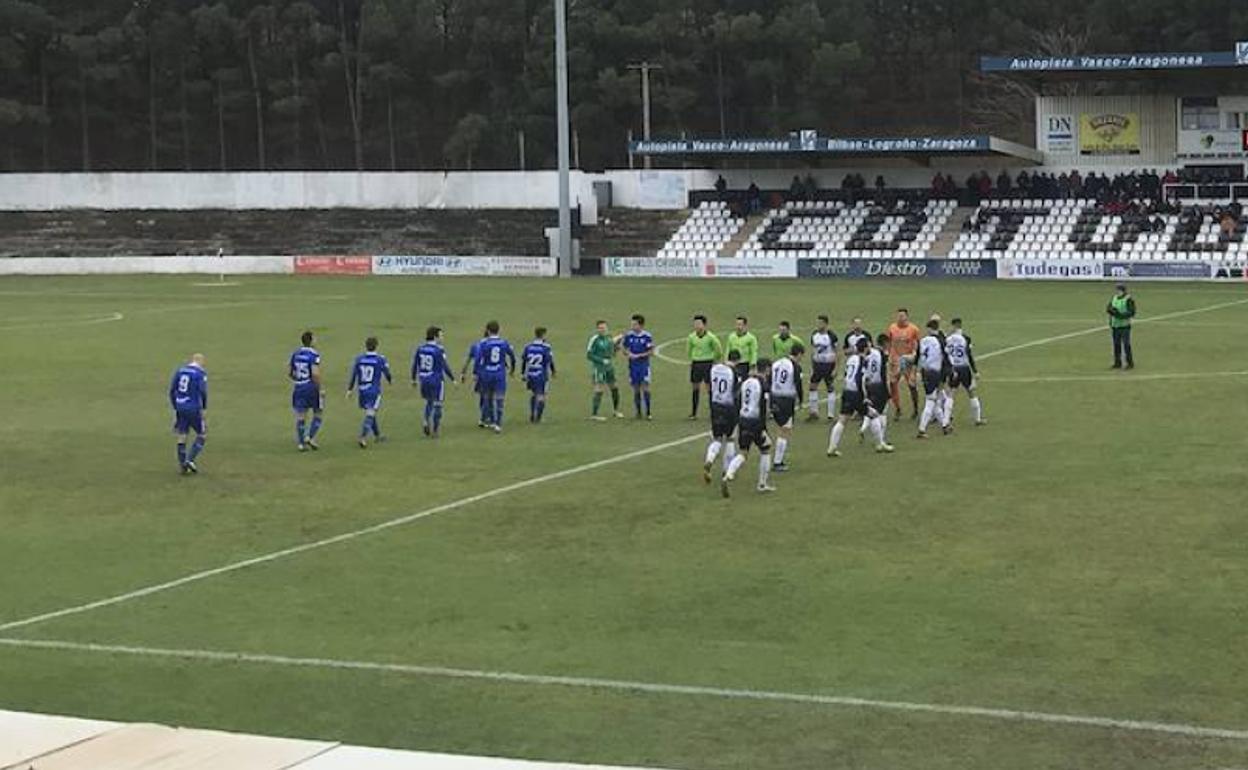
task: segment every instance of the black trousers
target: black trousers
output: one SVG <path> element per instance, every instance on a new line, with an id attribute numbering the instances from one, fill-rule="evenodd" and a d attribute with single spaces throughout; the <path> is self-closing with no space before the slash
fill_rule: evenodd
<path id="1" fill-rule="evenodd" d="M 1113 345 L 1114 365 L 1118 367 L 1122 366 L 1124 358 L 1127 366 L 1134 366 L 1134 361 L 1131 340 L 1131 327 L 1115 327 L 1111 328 L 1113 340 Z"/>

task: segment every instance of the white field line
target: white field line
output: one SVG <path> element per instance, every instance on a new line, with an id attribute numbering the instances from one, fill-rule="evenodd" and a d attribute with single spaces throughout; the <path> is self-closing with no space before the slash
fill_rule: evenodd
<path id="1" fill-rule="evenodd" d="M 982 354 L 978 358 L 982 360 L 1017 351 L 1101 332 L 1108 332 L 1107 322 L 1096 326 L 1032 341 Z M 1139 319 L 1135 324 L 1156 323 L 1241 305 L 1248 304 L 1248 299 L 1240 299 L 1208 306 Z M 668 347 L 685 341 L 685 336 L 663 342 L 655 347 L 655 357 L 672 364 L 684 366 L 689 364 L 687 360 L 670 357 L 663 352 Z M 1061 323 L 1061 319 L 1040 319 L 1034 323 Z M 1002 323 L 994 320 L 984 322 L 988 324 Z M 1032 323 L 1030 320 L 1015 323 Z"/>
<path id="2" fill-rule="evenodd" d="M 439 505 L 373 525 L 186 575 L 179 578 L 102 599 L 0 624 L 0 632 L 13 630 L 60 618 L 79 614 L 123 603 L 215 577 L 378 533 L 520 490 L 642 457 L 703 439 L 708 435 L 703 432 L 656 445 L 524 480 Z"/>
<path id="3" fill-rule="evenodd" d="M 1032 341 L 992 351 L 977 357 L 984 359 L 1069 339 L 1100 333 L 1108 333 L 1108 323 L 1081 330 Z M 1136 321 L 1136 325 L 1158 322 L 1205 313 L 1227 308 L 1248 304 L 1248 298 L 1198 308 L 1142 318 Z"/>
<path id="4" fill-rule="evenodd" d="M 1084 382 L 1111 382 L 1125 385 L 1134 382 L 1142 382 L 1164 380 L 1183 380 L 1229 378 L 1248 376 L 1248 370 L 1243 371 L 1233 371 L 1182 373 L 1157 373 L 1149 374 L 1121 373 L 1105 375 L 1065 375 L 1022 377 L 984 378 L 983 382 L 993 384 L 1022 384 Z"/>
<path id="5" fill-rule="evenodd" d="M 391 673 L 404 675 L 621 692 L 628 693 L 786 703 L 958 716 L 1007 721 L 1084 727 L 1209 739 L 1248 740 L 1248 730 L 1244 730 L 1142 720 L 951 704 L 938 704 L 870 699 L 839 695 L 700 686 L 585 677 L 526 674 L 513 672 L 388 663 L 188 649 L 174 649 L 40 640 L 0 638 L 0 646 L 44 650 L 299 668 Z"/>
<path id="6" fill-rule="evenodd" d="M 36 329 L 47 329 L 97 325 L 122 321 L 125 317 L 123 313 L 114 312 L 87 319 L 68 321 L 59 321 L 54 318 L 39 322 L 24 323 L 0 326 L 0 331 L 14 331 Z"/>
<path id="7" fill-rule="evenodd" d="M 107 313 L 85 318 L 78 318 L 73 321 L 61 321 L 55 318 L 46 318 L 41 321 L 34 321 L 33 317 L 11 319 L 14 321 L 22 321 L 22 323 L 8 323 L 0 327 L 0 332 L 14 332 L 26 329 L 64 328 L 68 326 L 94 326 L 101 323 L 112 323 L 125 320 L 125 314 L 119 313 Z"/>

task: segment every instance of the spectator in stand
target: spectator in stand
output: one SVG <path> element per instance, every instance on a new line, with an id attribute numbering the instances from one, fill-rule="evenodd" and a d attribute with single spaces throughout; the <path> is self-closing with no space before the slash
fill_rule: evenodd
<path id="1" fill-rule="evenodd" d="M 998 194 L 1004 197 L 1009 197 L 1012 191 L 1012 181 L 1008 173 L 1003 169 L 997 177 L 996 184 Z"/>
<path id="2" fill-rule="evenodd" d="M 799 175 L 795 175 L 792 179 L 788 193 L 788 200 L 793 201 L 800 201 L 806 199 L 805 189 L 802 181 Z"/>
<path id="3" fill-rule="evenodd" d="M 720 200 L 725 200 L 728 187 L 728 184 L 726 180 L 721 173 L 718 177 L 715 183 L 715 189 Z"/>
<path id="4" fill-rule="evenodd" d="M 762 196 L 760 188 L 752 181 L 747 191 L 747 203 L 749 212 L 751 215 L 759 213 L 762 209 Z"/>
<path id="5" fill-rule="evenodd" d="M 803 183 L 805 189 L 805 193 L 808 200 L 818 200 L 820 193 L 820 189 L 817 181 L 812 174 L 808 173 Z"/>
<path id="6" fill-rule="evenodd" d="M 877 175 L 874 185 L 877 192 L 882 193 L 886 187 L 886 183 L 884 177 L 881 175 Z"/>
<path id="7" fill-rule="evenodd" d="M 1032 177 L 1025 169 L 1019 172 L 1017 180 L 1017 186 L 1022 197 L 1026 197 L 1030 194 L 1032 187 Z"/>

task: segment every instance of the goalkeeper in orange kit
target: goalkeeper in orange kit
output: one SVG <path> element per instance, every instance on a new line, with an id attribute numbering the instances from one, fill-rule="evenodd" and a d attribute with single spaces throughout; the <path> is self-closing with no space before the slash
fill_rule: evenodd
<path id="1" fill-rule="evenodd" d="M 909 390 L 912 406 L 912 419 L 918 419 L 918 401 L 916 357 L 921 334 L 918 328 L 910 322 L 907 308 L 900 308 L 897 312 L 897 320 L 889 326 L 887 332 L 889 340 L 888 360 L 889 364 L 889 382 L 891 397 L 895 410 L 895 418 L 900 420 L 902 411 L 900 393 L 900 387 L 903 379 Z"/>

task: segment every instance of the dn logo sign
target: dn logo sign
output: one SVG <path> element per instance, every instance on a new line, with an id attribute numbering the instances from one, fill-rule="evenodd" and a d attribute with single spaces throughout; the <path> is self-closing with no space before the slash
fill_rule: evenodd
<path id="1" fill-rule="evenodd" d="M 1064 132 L 1068 134 L 1073 133 L 1073 116 L 1050 116 L 1048 119 L 1048 130 L 1051 135 Z"/>

